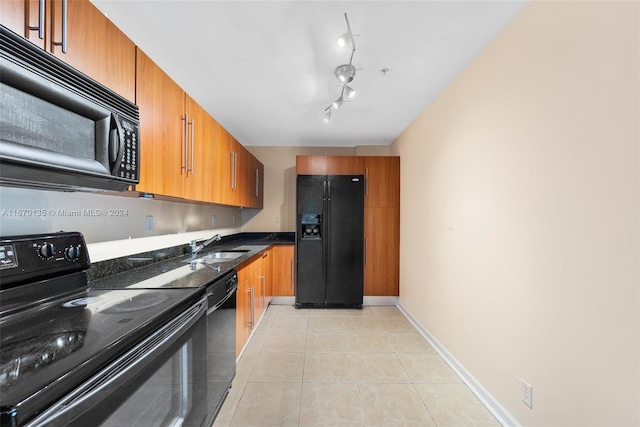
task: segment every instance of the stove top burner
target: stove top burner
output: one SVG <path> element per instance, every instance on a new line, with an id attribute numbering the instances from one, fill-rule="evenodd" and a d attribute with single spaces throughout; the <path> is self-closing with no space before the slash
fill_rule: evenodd
<path id="1" fill-rule="evenodd" d="M 96 303 L 102 300 L 102 298 L 98 297 L 82 297 L 64 303 L 62 307 L 86 307 L 87 305 Z"/>

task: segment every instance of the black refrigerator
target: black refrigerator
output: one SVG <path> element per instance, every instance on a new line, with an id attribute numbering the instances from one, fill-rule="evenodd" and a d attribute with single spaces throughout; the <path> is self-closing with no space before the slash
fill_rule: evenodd
<path id="1" fill-rule="evenodd" d="M 364 231 L 364 175 L 297 175 L 296 283 L 295 302 L 296 308 L 309 307 L 350 307 L 361 308 L 363 303 Z"/>

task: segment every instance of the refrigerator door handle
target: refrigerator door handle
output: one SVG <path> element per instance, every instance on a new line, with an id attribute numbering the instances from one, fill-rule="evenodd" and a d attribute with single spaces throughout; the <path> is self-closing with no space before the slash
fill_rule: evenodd
<path id="1" fill-rule="evenodd" d="M 325 231 L 323 236 L 325 252 L 326 252 L 325 263 L 325 272 L 329 271 L 331 267 L 331 244 L 332 246 L 331 238 L 332 228 L 331 215 L 331 181 L 327 179 L 327 198 L 325 215 L 323 216 L 323 220 L 324 224 L 323 227 Z"/>

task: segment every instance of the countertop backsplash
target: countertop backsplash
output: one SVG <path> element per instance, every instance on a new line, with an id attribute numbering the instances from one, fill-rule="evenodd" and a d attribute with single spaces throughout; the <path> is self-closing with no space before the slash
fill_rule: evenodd
<path id="1" fill-rule="evenodd" d="M 259 245 L 263 247 L 274 244 L 295 244 L 295 233 L 291 232 L 265 233 L 242 233 L 237 229 L 217 229 L 163 236 L 87 244 L 92 265 L 87 271 L 88 281 L 93 281 L 151 265 L 189 254 L 191 241 L 195 240 L 199 242 L 206 240 L 219 233 L 222 237 L 222 241 L 211 244 L 211 250 L 215 247 L 229 247 L 229 245 Z"/>
<path id="2" fill-rule="evenodd" d="M 240 233 L 240 228 L 227 228 L 225 229 L 214 229 L 165 235 L 109 241 L 107 242 L 89 243 L 87 244 L 90 257 L 92 263 L 138 254 L 169 248 L 181 245 L 188 245 L 191 240 L 205 240 L 218 233 L 223 237 L 235 234 Z"/>

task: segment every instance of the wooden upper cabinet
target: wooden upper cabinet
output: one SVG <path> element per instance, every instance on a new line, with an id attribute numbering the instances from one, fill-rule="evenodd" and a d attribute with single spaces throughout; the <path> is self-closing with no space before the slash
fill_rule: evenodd
<path id="1" fill-rule="evenodd" d="M 232 194 L 234 167 L 234 160 L 235 142 L 232 137 L 223 126 L 216 121 L 214 124 L 214 169 L 216 178 L 213 184 L 213 201 L 222 204 L 229 204 L 232 200 Z"/>
<path id="2" fill-rule="evenodd" d="M 247 185 L 245 190 L 246 192 L 247 202 L 246 207 L 253 208 L 263 208 L 264 192 L 264 166 L 251 153 L 247 151 L 248 159 L 248 166 L 247 174 L 248 172 Z"/>
<path id="3" fill-rule="evenodd" d="M 205 110 L 188 95 L 186 95 L 185 116 L 188 121 L 187 126 L 187 154 L 186 159 L 187 169 L 185 177 L 184 197 L 191 200 L 213 202 L 213 184 L 215 180 L 214 171 L 214 120 Z"/>
<path id="4" fill-rule="evenodd" d="M 35 44 L 44 50 L 47 46 L 46 41 L 50 40 L 51 34 L 51 14 L 49 10 L 51 6 L 51 0 L 0 0 L 0 23 L 11 30 Z M 40 8 L 41 1 L 44 8 Z"/>
<path id="5" fill-rule="evenodd" d="M 296 156 L 296 173 L 307 175 L 357 175 L 364 174 L 363 157 L 355 156 Z"/>
<path id="6" fill-rule="evenodd" d="M 328 156 L 296 156 L 296 174 L 309 175 L 325 175 L 327 169 Z"/>
<path id="7" fill-rule="evenodd" d="M 143 52 L 138 48 L 137 69 L 138 82 L 136 98 L 140 111 L 141 146 L 140 150 L 141 164 L 140 182 L 136 187 L 137 191 L 206 202 L 214 202 L 214 193 L 215 171 L 214 158 L 215 124 L 214 119 Z"/>
<path id="8" fill-rule="evenodd" d="M 140 155 L 141 159 L 140 182 L 136 187 L 136 191 L 179 197 L 183 197 L 184 191 L 184 176 L 186 172 L 185 149 L 186 143 L 185 138 L 186 134 L 184 116 L 185 92 L 141 50 L 137 48 L 137 76 L 136 99 L 140 112 Z"/>
<path id="9" fill-rule="evenodd" d="M 56 56 L 65 62 L 103 84 L 131 101 L 135 101 L 135 45 L 88 0 L 75 0 L 67 2 L 67 15 L 63 16 L 62 0 L 43 0 L 44 10 L 43 17 L 39 0 L 0 0 L 0 23 Z M 66 21 L 67 35 L 65 42 L 66 46 L 66 53 L 62 51 L 63 35 L 63 21 Z M 38 25 L 42 25 L 42 38 L 39 37 Z"/>
<path id="10" fill-rule="evenodd" d="M 0 23 L 16 33 L 28 39 L 28 32 L 26 19 L 27 9 L 27 2 L 24 0 L 2 0 L 0 4 Z"/>
<path id="11" fill-rule="evenodd" d="M 365 183 L 365 207 L 399 207 L 400 187 L 400 157 L 380 157 L 368 156 L 364 157 Z"/>
<path id="12" fill-rule="evenodd" d="M 216 121 L 215 125 L 214 148 L 214 160 L 215 180 L 213 190 L 213 201 L 220 204 L 256 208 L 263 208 L 264 169 L 263 165 L 244 147 L 222 126 Z"/>
<path id="13" fill-rule="evenodd" d="M 214 184 L 214 202 L 226 205 L 237 206 L 245 206 L 246 196 L 244 189 L 246 184 L 248 171 L 248 159 L 244 152 L 244 148 L 226 129 L 216 122 L 215 124 L 214 149 L 214 170 L 216 170 L 216 181 Z"/>
<path id="14" fill-rule="evenodd" d="M 329 156 L 330 161 L 327 162 L 327 175 L 359 175 L 364 174 L 363 161 L 363 157 L 353 156 Z"/>
<path id="15" fill-rule="evenodd" d="M 111 21 L 107 21 L 107 36 L 108 44 L 106 42 L 107 60 L 102 73 L 98 80 L 114 91 L 131 101 L 135 102 L 135 98 L 136 52 L 135 44 L 117 27 Z"/>
<path id="16" fill-rule="evenodd" d="M 233 199 L 232 205 L 245 207 L 249 206 L 249 188 L 251 184 L 250 175 L 250 155 L 244 146 L 242 146 L 234 137 L 235 163 L 235 184 L 233 190 L 232 201 Z"/>

